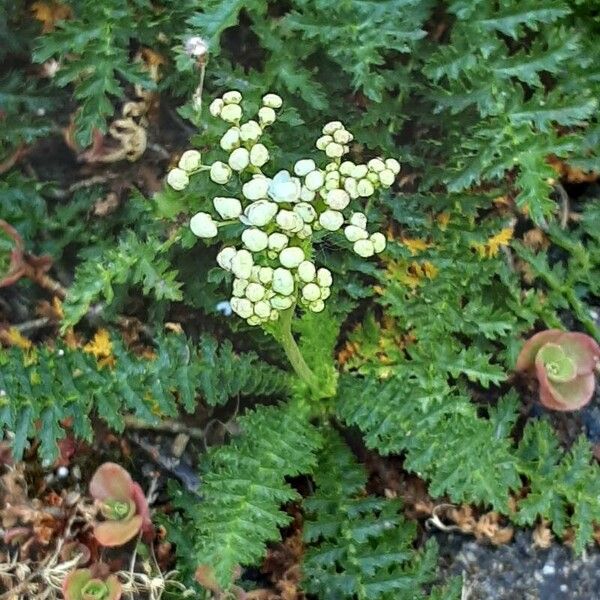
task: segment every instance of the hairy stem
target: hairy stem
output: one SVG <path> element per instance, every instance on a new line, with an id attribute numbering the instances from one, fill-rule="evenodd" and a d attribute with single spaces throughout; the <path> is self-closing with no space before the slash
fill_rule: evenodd
<path id="1" fill-rule="evenodd" d="M 306 383 L 315 394 L 320 395 L 320 388 L 318 379 L 314 373 L 307 364 L 292 334 L 291 325 L 294 311 L 293 307 L 280 313 L 280 317 L 278 323 L 278 340 L 281 344 L 289 361 L 297 375 Z"/>

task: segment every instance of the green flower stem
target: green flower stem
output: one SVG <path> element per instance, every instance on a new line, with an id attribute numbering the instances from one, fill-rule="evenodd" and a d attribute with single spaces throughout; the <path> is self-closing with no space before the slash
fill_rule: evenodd
<path id="1" fill-rule="evenodd" d="M 294 312 L 294 306 L 286 310 L 280 312 L 280 317 L 277 322 L 276 337 L 281 344 L 290 363 L 300 379 L 307 384 L 312 391 L 318 396 L 322 395 L 318 379 L 314 373 L 307 364 L 292 334 L 291 325 Z"/>

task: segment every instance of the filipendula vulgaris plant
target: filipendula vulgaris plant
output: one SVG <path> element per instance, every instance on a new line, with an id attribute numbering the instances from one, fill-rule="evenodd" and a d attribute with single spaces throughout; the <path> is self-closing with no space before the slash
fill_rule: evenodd
<path id="1" fill-rule="evenodd" d="M 325 392 L 304 360 L 291 332 L 291 322 L 296 309 L 321 313 L 330 294 L 333 281 L 331 271 L 314 263 L 314 244 L 317 231 L 319 242 L 329 235 L 344 235 L 356 254 L 366 259 L 383 251 L 387 243 L 382 232 L 369 233 L 367 217 L 361 210 L 361 202 L 393 184 L 400 169 L 398 160 L 375 158 L 362 165 L 343 159 L 349 152 L 353 136 L 340 121 L 329 122 L 323 128 L 315 147 L 325 156 L 298 160 L 290 170 L 269 173 L 270 152 L 261 140 L 264 131 L 275 123 L 283 102 L 279 95 L 267 93 L 255 118 L 243 122 L 242 94 L 237 91 L 228 91 L 210 104 L 209 113 L 231 125 L 220 139 L 220 146 L 228 155 L 226 159 L 204 166 L 200 152 L 192 149 L 184 152 L 177 166 L 167 174 L 167 182 L 174 190 L 185 190 L 192 174 L 206 170 L 214 183 L 230 186 L 237 177 L 239 192 L 236 197 L 218 196 L 212 200 L 213 212 L 199 212 L 191 217 L 189 225 L 194 235 L 204 239 L 217 238 L 220 227 L 238 222 L 244 225 L 238 244 L 224 246 L 217 255 L 218 266 L 234 275 L 230 304 L 233 311 L 251 326 L 262 326 L 280 342 L 297 374 L 317 395 L 328 396 L 334 391 Z"/>

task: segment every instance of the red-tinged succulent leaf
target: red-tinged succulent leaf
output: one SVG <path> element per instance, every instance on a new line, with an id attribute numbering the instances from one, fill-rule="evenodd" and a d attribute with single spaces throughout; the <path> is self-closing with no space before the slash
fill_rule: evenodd
<path id="1" fill-rule="evenodd" d="M 79 569 L 70 573 L 63 582 L 63 594 L 65 600 L 81 600 L 81 594 L 83 587 L 93 578 L 90 569 Z"/>
<path id="2" fill-rule="evenodd" d="M 571 332 L 566 332 L 561 335 L 557 343 L 562 347 L 565 352 L 575 363 L 577 368 L 577 372 L 581 375 L 591 373 L 600 359 L 600 347 L 593 338 L 583 333 Z"/>
<path id="3" fill-rule="evenodd" d="M 91 555 L 90 549 L 84 544 L 78 541 L 74 541 L 64 545 L 60 554 L 62 560 L 66 562 L 71 560 L 77 556 L 79 556 L 79 560 L 77 564 L 81 566 L 86 565 L 90 561 Z"/>
<path id="4" fill-rule="evenodd" d="M 106 583 L 109 591 L 109 595 L 106 600 L 120 600 L 122 593 L 122 588 L 120 583 L 116 576 L 112 575 L 106 579 Z"/>
<path id="5" fill-rule="evenodd" d="M 102 501 L 107 499 L 127 501 L 133 498 L 133 482 L 129 473 L 118 464 L 107 462 L 100 466 L 96 471 L 90 483 L 90 494 L 97 500 Z"/>
<path id="6" fill-rule="evenodd" d="M 153 531 L 153 527 L 150 516 L 150 512 L 147 500 L 143 491 L 139 484 L 134 482 L 132 489 L 132 498 L 136 506 L 136 513 L 141 516 L 143 520 L 142 524 L 142 528 L 145 532 L 149 533 Z"/>
<path id="7" fill-rule="evenodd" d="M 536 334 L 526 341 L 518 356 L 515 368 L 516 371 L 527 371 L 533 369 L 535 365 L 535 359 L 541 347 L 547 343 L 556 343 L 558 338 L 565 333 L 563 331 L 556 329 L 551 329 L 540 332 Z"/>
<path id="8" fill-rule="evenodd" d="M 102 546 L 111 547 L 123 545 L 129 541 L 137 535 L 142 527 L 143 519 L 141 515 L 136 515 L 130 519 L 125 521 L 115 521 L 111 520 L 97 523 L 94 528 L 94 535 L 96 539 Z"/>
<path id="9" fill-rule="evenodd" d="M 554 382 L 559 382 L 564 383 L 574 380 L 577 375 L 577 368 L 575 363 L 565 352 L 561 345 L 553 343 L 547 343 L 540 348 L 536 357 L 536 365 L 539 360 L 544 366 L 549 379 Z"/>
<path id="10" fill-rule="evenodd" d="M 539 383 L 539 392 L 540 402 L 547 408 L 559 411 L 574 411 L 586 405 L 591 399 L 593 395 L 595 384 L 595 377 L 593 373 L 578 376 L 573 380 L 565 383 L 553 382 L 548 378 L 544 365 L 541 361 L 536 361 L 536 373 Z"/>
<path id="11" fill-rule="evenodd" d="M 118 580 L 115 576 L 111 576 L 104 580 L 98 578 L 88 581 L 81 591 L 81 600 L 118 600 L 121 596 L 121 586 Z"/>

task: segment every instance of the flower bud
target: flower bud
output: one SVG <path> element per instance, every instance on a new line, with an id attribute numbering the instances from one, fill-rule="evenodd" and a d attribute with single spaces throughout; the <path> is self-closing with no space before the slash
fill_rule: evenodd
<path id="1" fill-rule="evenodd" d="M 167 179 L 167 183 L 175 190 L 180 191 L 185 189 L 189 183 L 189 178 L 187 172 L 180 168 L 175 168 L 168 172 Z"/>
<path id="2" fill-rule="evenodd" d="M 272 286 L 273 291 L 284 296 L 288 296 L 292 294 L 294 290 L 294 280 L 290 271 L 284 268 L 278 268 L 274 270 Z M 273 298 L 270 303 L 275 307 L 276 307 L 273 303 Z"/>
<path id="3" fill-rule="evenodd" d="M 368 161 L 367 166 L 370 170 L 378 173 L 379 172 L 383 171 L 386 167 L 384 162 L 379 158 L 375 158 Z"/>
<path id="4" fill-rule="evenodd" d="M 184 48 L 186 54 L 193 58 L 199 59 L 204 56 L 205 56 L 208 51 L 208 45 L 206 41 L 199 36 L 192 36 L 185 41 Z"/>
<path id="5" fill-rule="evenodd" d="M 257 283 L 249 283 L 245 291 L 245 296 L 253 302 L 257 302 L 263 299 L 265 295 L 265 288 L 261 284 Z"/>
<path id="6" fill-rule="evenodd" d="M 229 180 L 231 176 L 232 172 L 230 168 L 224 163 L 220 161 L 216 161 L 211 165 L 210 172 L 210 179 L 214 182 L 220 184 L 226 184 Z"/>
<path id="7" fill-rule="evenodd" d="M 323 301 L 319 299 L 314 301 L 309 304 L 309 309 L 313 312 L 318 313 L 323 311 L 325 306 Z"/>
<path id="8" fill-rule="evenodd" d="M 335 210 L 342 210 L 346 208 L 350 202 L 350 198 L 349 194 L 345 191 L 340 189 L 333 189 L 328 192 L 325 202 L 331 208 Z"/>
<path id="9" fill-rule="evenodd" d="M 293 211 L 300 215 L 300 216 L 305 223 L 311 223 L 316 219 L 317 214 L 314 208 L 309 204 L 305 202 L 301 202 L 295 205 Z"/>
<path id="10" fill-rule="evenodd" d="M 219 117 L 222 110 L 224 106 L 224 102 L 221 98 L 217 98 L 210 103 L 209 110 L 210 114 L 214 117 Z"/>
<path id="11" fill-rule="evenodd" d="M 268 150 L 263 144 L 258 143 L 258 144 L 253 145 L 250 151 L 250 160 L 253 166 L 260 167 L 267 163 L 270 157 Z"/>
<path id="12" fill-rule="evenodd" d="M 396 159 L 390 158 L 385 160 L 385 164 L 386 168 L 390 169 L 395 175 L 398 175 L 401 169 L 401 165 L 400 164 Z"/>
<path id="13" fill-rule="evenodd" d="M 298 176 L 302 177 L 315 170 L 316 168 L 315 162 L 311 159 L 303 159 L 296 162 L 294 166 L 294 173 Z"/>
<path id="14" fill-rule="evenodd" d="M 302 186 L 301 189 L 300 196 L 300 200 L 304 201 L 305 202 L 311 202 L 314 200 L 315 196 L 315 192 L 308 189 L 306 186 Z"/>
<path id="15" fill-rule="evenodd" d="M 272 282 L 273 276 L 273 269 L 270 267 L 261 267 L 259 273 L 258 278 L 261 283 L 266 285 Z"/>
<path id="16" fill-rule="evenodd" d="M 223 269 L 229 271 L 231 270 L 231 261 L 238 251 L 232 247 L 225 247 L 216 255 L 216 260 L 219 266 Z"/>
<path id="17" fill-rule="evenodd" d="M 232 127 L 227 130 L 220 140 L 220 147 L 224 150 L 228 152 L 240 146 L 240 128 L 236 127 Z"/>
<path id="18" fill-rule="evenodd" d="M 335 131 L 344 129 L 344 128 L 343 124 L 339 121 L 331 121 L 324 125 L 322 129 L 322 133 L 325 134 L 333 134 Z"/>
<path id="19" fill-rule="evenodd" d="M 223 101 L 226 105 L 234 104 L 238 104 L 242 101 L 242 96 L 240 92 L 235 90 L 224 93 L 222 97 Z"/>
<path id="20" fill-rule="evenodd" d="M 339 171 L 341 175 L 347 176 L 351 176 L 353 170 L 355 166 L 353 162 L 351 161 L 344 161 L 340 164 L 339 168 Z"/>
<path id="21" fill-rule="evenodd" d="M 356 165 L 352 171 L 351 176 L 355 179 L 361 179 L 367 176 L 368 170 L 367 166 L 363 164 L 359 164 L 361 165 Z"/>
<path id="22" fill-rule="evenodd" d="M 339 178 L 339 165 L 334 161 L 328 163 L 325 167 L 325 169 L 326 173 L 335 172 L 337 172 Z"/>
<path id="23" fill-rule="evenodd" d="M 316 269 L 314 264 L 307 260 L 305 260 L 299 264 L 297 270 L 298 277 L 304 282 L 308 283 L 313 281 L 316 276 Z"/>
<path id="24" fill-rule="evenodd" d="M 268 319 L 271 314 L 271 303 L 264 301 L 258 301 L 254 306 L 254 312 L 259 318 L 264 319 Z"/>
<path id="25" fill-rule="evenodd" d="M 253 315 L 247 318 L 247 323 L 252 326 L 256 326 L 260 324 L 261 322 L 261 318 L 256 315 L 253 314 Z"/>
<path id="26" fill-rule="evenodd" d="M 263 105 L 272 109 L 277 109 L 281 107 L 283 103 L 282 99 L 279 95 L 272 93 L 267 93 L 262 99 Z"/>
<path id="27" fill-rule="evenodd" d="M 285 310 L 291 307 L 293 303 L 293 299 L 288 296 L 279 295 L 274 297 L 269 301 L 272 307 L 277 310 Z"/>
<path id="28" fill-rule="evenodd" d="M 319 222 L 323 228 L 329 231 L 338 231 L 343 224 L 344 218 L 341 212 L 333 210 L 328 209 L 321 214 L 319 218 Z"/>
<path id="29" fill-rule="evenodd" d="M 359 240 L 355 242 L 353 248 L 355 253 L 363 258 L 367 258 L 373 255 L 375 251 L 373 243 L 369 240 L 363 240 Z"/>
<path id="30" fill-rule="evenodd" d="M 278 212 L 276 217 L 276 221 L 278 225 L 283 231 L 288 231 L 294 233 L 299 231 L 304 227 L 304 223 L 301 217 L 295 212 L 283 209 Z"/>
<path id="31" fill-rule="evenodd" d="M 374 251 L 376 253 L 381 253 L 385 249 L 386 245 L 386 239 L 383 234 L 379 232 L 375 232 L 370 236 L 370 240 L 373 245 Z"/>
<path id="32" fill-rule="evenodd" d="M 344 188 L 349 195 L 351 199 L 355 199 L 359 197 L 358 192 L 357 182 L 354 178 L 348 177 L 344 182 Z"/>
<path id="33" fill-rule="evenodd" d="M 317 149 L 321 150 L 325 150 L 328 144 L 329 144 L 334 141 L 331 135 L 324 135 L 317 139 L 316 144 L 315 144 Z"/>
<path id="34" fill-rule="evenodd" d="M 262 134 L 262 130 L 259 124 L 255 120 L 251 120 L 246 123 L 242 124 L 240 128 L 240 136 L 241 140 L 246 142 L 251 141 L 253 142 L 258 140 Z"/>
<path id="35" fill-rule="evenodd" d="M 268 191 L 269 195 L 275 202 L 282 203 L 293 203 L 298 201 L 301 190 L 301 185 L 298 178 L 290 176 L 289 172 L 282 170 L 277 173 L 273 178 Z"/>
<path id="36" fill-rule="evenodd" d="M 247 206 L 244 212 L 245 221 L 249 224 L 259 227 L 263 227 L 271 221 L 277 212 L 278 208 L 277 204 L 274 203 L 267 200 L 259 200 Z"/>
<path id="37" fill-rule="evenodd" d="M 369 181 L 374 184 L 378 184 L 379 182 L 379 174 L 372 171 L 367 174 L 366 179 Z"/>
<path id="38" fill-rule="evenodd" d="M 286 247 L 279 255 L 279 260 L 283 267 L 290 269 L 296 268 L 300 263 L 304 261 L 305 257 L 304 253 L 302 249 L 298 247 Z"/>
<path id="39" fill-rule="evenodd" d="M 268 242 L 268 247 L 272 250 L 279 251 L 283 249 L 287 246 L 289 242 L 289 237 L 282 233 L 276 232 L 269 235 Z"/>
<path id="40" fill-rule="evenodd" d="M 236 198 L 222 197 L 214 197 L 213 202 L 214 208 L 221 217 L 226 220 L 231 219 L 237 219 L 242 212 L 242 206 L 240 201 Z"/>
<path id="41" fill-rule="evenodd" d="M 222 109 L 219 116 L 225 121 L 232 123 L 238 123 L 242 116 L 242 111 L 241 107 L 237 104 L 226 104 Z"/>
<path id="42" fill-rule="evenodd" d="M 344 148 L 342 145 L 335 142 L 331 142 L 326 146 L 325 151 L 326 155 L 331 158 L 337 158 L 341 157 L 344 153 Z"/>
<path id="43" fill-rule="evenodd" d="M 230 305 L 233 311 L 241 317 L 244 318 L 250 318 L 253 314 L 253 306 L 250 300 L 244 298 L 232 297 L 230 301 Z"/>
<path id="44" fill-rule="evenodd" d="M 349 143 L 353 138 L 352 134 L 348 131 L 344 129 L 339 129 L 333 133 L 333 138 L 336 143 L 344 145 Z"/>
<path id="45" fill-rule="evenodd" d="M 366 229 L 367 225 L 367 218 L 365 214 L 361 212 L 356 212 L 351 215 L 350 220 L 350 224 L 361 228 L 362 229 Z"/>
<path id="46" fill-rule="evenodd" d="M 308 224 L 305 224 L 303 228 L 298 232 L 296 234 L 297 237 L 302 240 L 307 239 L 312 235 L 313 231 L 312 226 Z"/>
<path id="47" fill-rule="evenodd" d="M 314 283 L 307 283 L 302 289 L 302 296 L 306 301 L 311 302 L 320 299 L 321 295 L 321 291 L 318 285 Z"/>
<path id="48" fill-rule="evenodd" d="M 255 227 L 244 230 L 241 236 L 242 241 L 248 250 L 255 252 L 259 252 L 267 248 L 268 244 L 268 235 L 259 229 Z"/>
<path id="49" fill-rule="evenodd" d="M 389 169 L 383 169 L 379 174 L 379 180 L 384 187 L 390 187 L 393 183 L 395 179 L 395 174 Z"/>
<path id="50" fill-rule="evenodd" d="M 360 197 L 367 197 L 371 196 L 374 192 L 374 188 L 372 183 L 367 179 L 361 179 L 357 185 L 357 191 Z"/>
<path id="51" fill-rule="evenodd" d="M 240 297 L 244 296 L 246 289 L 250 282 L 246 279 L 235 278 L 233 282 L 232 288 L 232 292 L 233 296 Z"/>
<path id="52" fill-rule="evenodd" d="M 274 110 L 268 106 L 264 106 L 259 109 L 258 114 L 259 122 L 261 126 L 268 126 L 275 122 L 276 118 L 276 114 Z"/>
<path id="53" fill-rule="evenodd" d="M 229 165 L 233 170 L 237 171 L 241 171 L 245 169 L 249 164 L 250 159 L 248 150 L 244 148 L 236 148 L 230 155 L 228 161 Z"/>
<path id="54" fill-rule="evenodd" d="M 324 176 L 322 172 L 318 170 L 314 170 L 307 174 L 304 181 L 304 184 L 307 189 L 311 191 L 315 191 L 324 185 Z"/>
<path id="55" fill-rule="evenodd" d="M 347 240 L 353 243 L 357 241 L 362 239 L 366 239 L 369 237 L 367 231 L 361 228 L 354 225 L 349 225 L 344 229 L 344 233 Z"/>
<path id="56" fill-rule="evenodd" d="M 199 212 L 190 219 L 190 229 L 197 237 L 206 239 L 216 237 L 217 233 L 217 227 L 210 214 L 203 212 Z"/>
<path id="57" fill-rule="evenodd" d="M 333 281 L 331 273 L 328 269 L 324 268 L 320 268 L 317 272 L 317 281 L 319 286 L 323 288 L 324 287 L 331 287 Z"/>
<path id="58" fill-rule="evenodd" d="M 238 251 L 231 261 L 231 270 L 236 277 L 240 279 L 249 279 L 252 272 L 252 268 L 254 265 L 252 255 L 246 250 L 243 249 Z"/>
<path id="59" fill-rule="evenodd" d="M 263 177 L 255 177 L 243 185 L 242 189 L 242 193 L 245 198 L 252 201 L 266 198 L 268 188 L 270 184 L 270 179 Z"/>
<path id="60" fill-rule="evenodd" d="M 321 299 L 324 300 L 325 300 L 330 297 L 331 293 L 331 288 L 327 287 L 323 287 L 322 289 L 321 287 Z"/>
<path id="61" fill-rule="evenodd" d="M 196 150 L 187 150 L 182 154 L 178 163 L 178 167 L 186 172 L 190 172 L 196 170 L 201 164 L 201 154 Z"/>

